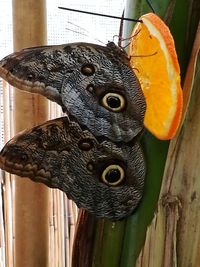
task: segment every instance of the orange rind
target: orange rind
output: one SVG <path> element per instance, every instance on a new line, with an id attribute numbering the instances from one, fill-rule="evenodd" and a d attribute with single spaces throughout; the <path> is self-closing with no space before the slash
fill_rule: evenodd
<path id="1" fill-rule="evenodd" d="M 133 30 L 129 52 L 131 66 L 139 80 L 145 97 L 147 106 L 144 121 L 145 126 L 153 135 L 162 140 L 172 139 L 176 133 L 181 120 L 182 110 L 182 91 L 180 83 L 180 69 L 175 48 L 174 41 L 169 29 L 161 19 L 156 15 L 152 13 L 148 13 L 140 18 L 144 23 L 137 23 Z"/>

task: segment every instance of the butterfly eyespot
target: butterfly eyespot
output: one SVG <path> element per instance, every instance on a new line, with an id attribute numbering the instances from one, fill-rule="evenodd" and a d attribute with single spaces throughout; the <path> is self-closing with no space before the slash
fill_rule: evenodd
<path id="1" fill-rule="evenodd" d="M 78 145 L 79 149 L 83 150 L 84 151 L 88 151 L 92 149 L 94 145 L 92 140 L 88 138 L 84 138 L 84 139 L 79 140 Z"/>
<path id="2" fill-rule="evenodd" d="M 32 74 L 28 74 L 27 77 L 28 80 L 30 81 L 34 79 L 34 75 Z"/>
<path id="3" fill-rule="evenodd" d="M 81 68 L 81 73 L 86 76 L 90 76 L 94 74 L 95 72 L 95 68 L 92 64 L 88 63 L 84 64 Z"/>
<path id="4" fill-rule="evenodd" d="M 119 165 L 115 164 L 110 164 L 112 165 L 107 166 L 102 173 L 101 178 L 102 182 L 110 186 L 116 186 L 120 184 L 124 181 L 125 177 L 125 172 L 123 168 Z"/>
<path id="5" fill-rule="evenodd" d="M 86 88 L 86 90 L 90 92 L 91 93 L 93 93 L 95 88 L 94 87 L 92 84 L 89 84 Z"/>
<path id="6" fill-rule="evenodd" d="M 89 171 L 93 171 L 94 169 L 94 164 L 92 162 L 88 162 L 87 167 L 87 168 Z"/>
<path id="7" fill-rule="evenodd" d="M 26 161 L 28 158 L 26 154 L 21 154 L 20 157 L 21 162 L 22 161 Z"/>
<path id="8" fill-rule="evenodd" d="M 9 70 L 12 75 L 13 73 L 13 76 L 16 72 L 16 70 L 17 69 L 13 68 Z M 3 67 L 4 67 L 4 66 L 3 65 Z"/>
<path id="9" fill-rule="evenodd" d="M 124 110 L 126 102 L 125 97 L 117 93 L 116 93 L 111 92 L 104 95 L 101 102 L 103 106 L 104 107 L 109 110 L 115 112 L 120 112 Z"/>

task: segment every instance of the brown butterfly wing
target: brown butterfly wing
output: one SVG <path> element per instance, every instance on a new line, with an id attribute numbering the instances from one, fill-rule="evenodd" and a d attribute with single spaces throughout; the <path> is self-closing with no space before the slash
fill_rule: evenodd
<path id="1" fill-rule="evenodd" d="M 127 57 L 121 50 L 114 45 L 109 44 L 107 47 L 91 44 L 79 43 L 65 45 L 30 48 L 12 54 L 0 61 L 0 76 L 14 86 L 26 91 L 41 94 L 61 105 L 66 112 L 77 120 L 80 124 L 84 125 L 96 136 L 101 136 L 106 137 L 115 142 L 121 141 L 128 142 L 141 132 L 143 128 L 143 120 L 146 107 L 145 100 L 139 83 L 129 64 Z"/>
<path id="2" fill-rule="evenodd" d="M 143 155 L 138 142 L 131 146 L 125 144 L 117 145 L 109 141 L 103 141 L 96 138 L 88 131 L 81 128 L 77 123 L 70 121 L 68 117 L 64 117 L 47 122 L 30 130 L 22 132 L 8 142 L 0 153 L 0 168 L 23 177 L 28 177 L 36 182 L 41 182 L 52 188 L 58 188 L 65 192 L 67 196 L 76 202 L 78 206 L 86 209 L 98 217 L 105 217 L 114 220 L 120 219 L 132 213 L 139 203 L 142 196 L 144 183 L 145 167 Z"/>

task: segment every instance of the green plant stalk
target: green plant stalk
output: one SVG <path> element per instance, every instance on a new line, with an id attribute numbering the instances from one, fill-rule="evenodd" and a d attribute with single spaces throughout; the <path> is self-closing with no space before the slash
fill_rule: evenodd
<path id="1" fill-rule="evenodd" d="M 199 208 L 200 190 L 200 181 L 199 177 L 200 169 L 199 161 L 200 133 L 200 66 L 200 23 L 199 26 L 189 63 L 183 89 L 184 97 L 184 122 L 177 135 L 170 144 L 160 196 L 158 208 L 154 217 L 153 222 L 148 229 L 144 248 L 137 262 L 137 266 L 160 267 L 174 267 L 179 266 L 183 267 L 192 266 L 199 266 L 200 258 L 199 250 L 200 242 L 200 226 L 199 222 L 200 218 Z"/>
<path id="2" fill-rule="evenodd" d="M 146 231 L 148 225 L 152 220 L 155 209 L 159 195 L 165 163 L 167 155 L 168 147 L 169 142 L 165 141 L 165 142 L 158 140 L 150 134 L 146 133 L 143 138 L 142 143 L 146 160 L 147 169 L 147 173 L 145 181 L 145 185 L 144 194 L 141 204 L 133 215 L 127 218 L 122 254 L 121 259 L 121 266 L 125 267 L 128 266 L 134 266 L 136 260 L 143 245 L 145 239 Z"/>
<path id="3" fill-rule="evenodd" d="M 172 34 L 174 38 L 177 52 L 181 69 L 182 83 L 184 80 L 185 74 L 189 60 L 192 49 L 195 36 L 199 21 L 200 17 L 200 1 L 198 0 L 189 1 L 185 0 L 177 0 L 176 3 L 170 25 L 169 26 Z"/>
<path id="4" fill-rule="evenodd" d="M 115 267 L 119 266 L 123 241 L 124 232 L 125 226 L 125 220 L 120 221 L 116 222 L 111 222 L 107 220 L 98 220 L 96 227 L 96 233 L 94 247 L 93 259 L 93 263 L 92 266 L 99 267 Z"/>
<path id="5" fill-rule="evenodd" d="M 142 142 L 147 165 L 147 173 L 145 183 L 145 187 L 144 196 L 140 206 L 134 214 L 127 219 L 127 224 L 126 224 L 124 241 L 121 259 L 121 267 L 133 267 L 145 240 L 146 232 L 147 227 L 152 220 L 159 194 L 164 170 L 168 148 L 168 142 L 159 141 L 148 133 L 144 135 Z M 183 52 L 187 38 L 188 20 L 189 17 L 188 12 L 189 10 L 188 1 L 177 0 L 174 6 L 171 1 L 158 1 L 154 0 L 153 5 L 158 14 L 162 18 L 167 20 L 175 40 L 178 55 L 181 66 L 182 73 L 184 73 L 190 52 L 187 48 L 187 53 Z M 125 17 L 139 17 L 146 12 L 147 12 L 144 1 L 135 1 L 129 0 L 127 3 L 127 12 L 125 12 Z M 132 30 L 131 25 L 126 23 L 126 29 L 125 33 L 129 35 L 124 37 L 129 37 Z M 194 40 L 194 36 L 191 36 L 190 41 Z M 171 18 L 171 23 L 169 23 L 169 18 Z M 193 24 L 198 24 L 194 20 Z M 176 22 L 178 22 L 179 28 L 176 23 Z"/>

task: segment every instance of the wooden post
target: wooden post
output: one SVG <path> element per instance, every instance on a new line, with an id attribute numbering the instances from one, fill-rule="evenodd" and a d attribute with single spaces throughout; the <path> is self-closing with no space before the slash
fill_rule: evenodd
<path id="1" fill-rule="evenodd" d="M 14 256 L 15 267 L 47 267 L 48 259 L 48 188 L 41 184 L 37 184 L 25 178 L 16 177 L 15 206 L 15 233 Z M 26 47 L 42 45 L 46 44 L 46 11 L 45 0 L 13 0 L 13 23 L 14 51 L 19 50 Z M 28 128 L 47 120 L 48 118 L 48 102 L 44 97 L 27 93 L 16 89 L 14 92 L 14 120 L 15 134 L 23 129 Z"/>

